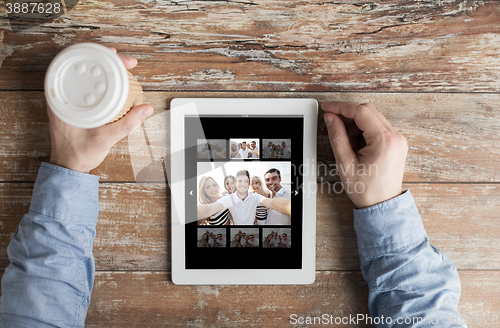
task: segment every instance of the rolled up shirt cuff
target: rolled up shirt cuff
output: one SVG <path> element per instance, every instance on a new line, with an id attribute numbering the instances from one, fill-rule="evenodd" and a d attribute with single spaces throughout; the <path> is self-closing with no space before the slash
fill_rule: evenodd
<path id="1" fill-rule="evenodd" d="M 83 225 L 96 224 L 99 211 L 99 176 L 90 175 L 47 163 L 42 163 L 35 184 L 30 209 L 29 210 L 57 220 Z"/>
<path id="2" fill-rule="evenodd" d="M 382 203 L 366 208 L 353 210 L 354 214 L 354 226 L 357 237 L 359 255 L 364 258 L 377 257 L 404 251 L 410 248 L 418 246 L 427 240 L 427 235 L 420 216 L 417 209 L 412 195 L 410 191 L 406 189 L 401 195 Z"/>

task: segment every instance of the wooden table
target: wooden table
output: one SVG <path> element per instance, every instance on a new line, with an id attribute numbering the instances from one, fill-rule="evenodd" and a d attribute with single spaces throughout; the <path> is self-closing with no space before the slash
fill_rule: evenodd
<path id="1" fill-rule="evenodd" d="M 86 0 L 58 19 L 14 34 L 4 10 L 0 22 L 0 150 L 0 262 L 2 271 L 8 264 L 6 248 L 28 206 L 40 162 L 48 160 L 50 148 L 49 129 L 43 93 L 43 76 L 52 58 L 65 47 L 79 42 L 99 42 L 140 60 L 133 72 L 145 90 L 145 101 L 155 106 L 155 115 L 167 110 L 173 97 L 312 97 L 321 102 L 328 100 L 371 101 L 408 140 L 409 148 L 404 184 L 413 194 L 432 244 L 444 251 L 457 266 L 463 287 L 459 311 L 474 322 L 469 327 L 491 327 L 474 320 L 483 315 L 500 315 L 500 173 L 500 3 L 496 1 L 372 1 L 352 0 L 339 2 L 305 1 L 247 1 Z M 316 282 L 308 286 L 175 286 L 170 279 L 170 200 L 168 187 L 158 183 L 135 183 L 126 137 L 114 147 L 105 162 L 91 173 L 101 175 L 100 194 L 101 209 L 94 246 L 97 272 L 86 326 L 90 327 L 289 327 L 291 314 L 314 317 L 326 314 L 341 317 L 367 313 L 367 287 L 361 276 L 352 219 L 352 204 L 345 195 L 319 189 L 317 197 L 317 237 Z M 318 128 L 318 164 L 333 164 L 334 160 L 320 112 Z M 320 173 L 317 185 L 338 180 L 338 176 Z"/>

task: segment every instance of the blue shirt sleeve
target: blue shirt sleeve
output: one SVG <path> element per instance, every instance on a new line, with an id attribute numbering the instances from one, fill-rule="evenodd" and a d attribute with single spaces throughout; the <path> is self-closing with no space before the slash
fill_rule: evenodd
<path id="1" fill-rule="evenodd" d="M 379 327 L 466 327 L 457 311 L 461 287 L 457 270 L 449 258 L 443 253 L 429 244 L 428 238 L 411 193 L 407 190 L 402 195 L 380 204 L 367 208 L 354 210 L 354 226 L 357 236 L 359 254 L 361 261 L 361 270 L 369 288 L 369 310 L 374 323 L 384 318 L 384 324 L 375 325 Z"/>
<path id="2" fill-rule="evenodd" d="M 90 300 L 95 272 L 94 259 L 92 253 L 92 248 L 99 209 L 98 197 L 99 177 L 74 171 L 46 163 L 42 163 L 35 184 L 29 212 L 24 216 L 7 250 L 10 262 L 2 278 L 2 295 L 0 299 L 0 327 L 84 327 L 85 319 Z"/>

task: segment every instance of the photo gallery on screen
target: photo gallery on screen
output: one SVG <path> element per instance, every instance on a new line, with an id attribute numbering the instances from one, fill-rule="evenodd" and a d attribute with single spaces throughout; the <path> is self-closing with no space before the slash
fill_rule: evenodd
<path id="1" fill-rule="evenodd" d="M 205 248 L 291 248 L 291 178 L 291 160 L 292 156 L 290 139 L 264 139 L 248 137 L 250 138 L 211 139 L 197 139 L 197 195 L 198 217 L 197 246 Z"/>

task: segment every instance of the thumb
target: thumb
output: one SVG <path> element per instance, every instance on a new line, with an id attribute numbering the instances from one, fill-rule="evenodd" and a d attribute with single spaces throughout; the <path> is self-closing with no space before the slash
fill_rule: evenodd
<path id="1" fill-rule="evenodd" d="M 350 144 L 346 129 L 344 124 L 340 117 L 333 113 L 329 112 L 324 115 L 324 120 L 328 130 L 329 138 L 330 143 L 337 163 L 337 165 L 344 165 L 346 166 L 356 161 L 356 156 Z"/>
<path id="2" fill-rule="evenodd" d="M 114 145 L 116 143 L 125 137 L 144 121 L 146 119 L 153 114 L 154 108 L 148 104 L 144 104 L 135 107 L 132 109 L 124 116 L 117 121 L 106 125 L 102 127 L 104 133 Z"/>

